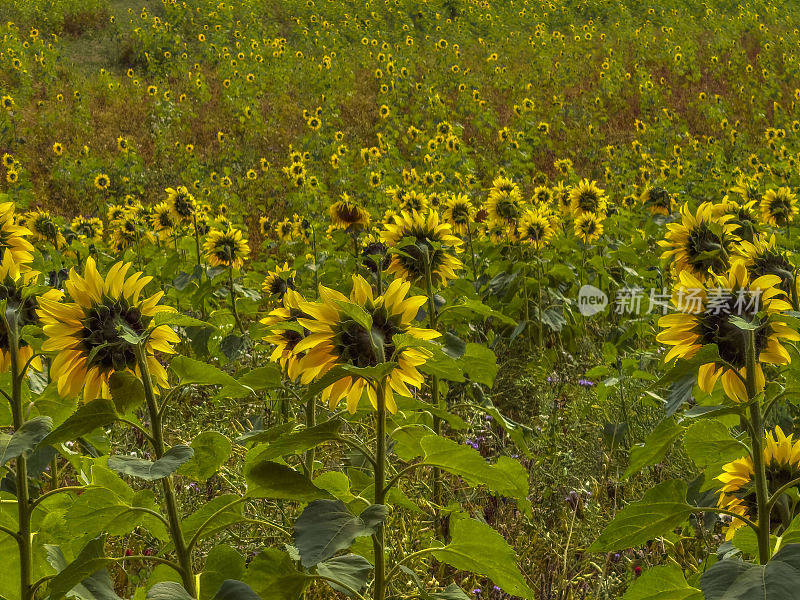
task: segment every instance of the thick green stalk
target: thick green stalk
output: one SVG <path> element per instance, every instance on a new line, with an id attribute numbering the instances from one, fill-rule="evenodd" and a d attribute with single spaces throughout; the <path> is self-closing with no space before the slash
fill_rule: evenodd
<path id="1" fill-rule="evenodd" d="M 769 498 L 763 448 L 763 421 L 759 402 L 755 400 L 757 393 L 755 382 L 756 357 L 755 342 L 755 331 L 748 331 L 746 358 L 746 387 L 748 398 L 751 403 L 750 412 L 750 420 L 753 433 L 751 443 L 754 471 L 756 498 L 758 510 L 757 517 L 758 533 L 759 563 L 764 564 L 770 559 L 770 534 L 771 526 Z"/>
<path id="2" fill-rule="evenodd" d="M 181 569 L 181 576 L 184 587 L 192 598 L 197 598 L 197 591 L 196 582 L 192 567 L 191 552 L 188 548 L 180 526 L 180 517 L 173 485 L 172 476 L 161 479 L 167 512 L 167 519 L 169 523 L 170 534 L 175 550 L 177 561 Z M 144 389 L 151 425 L 151 433 L 156 459 L 160 459 L 166 453 L 163 438 L 163 430 L 162 415 L 156 399 L 147 362 L 146 351 L 140 344 L 136 349 L 137 360 Z"/>
<path id="3" fill-rule="evenodd" d="M 31 516 L 32 510 L 28 482 L 27 458 L 22 455 L 16 458 L 16 484 L 18 515 L 18 527 L 17 540 L 19 549 L 20 567 L 20 600 L 33 600 L 34 596 L 32 577 L 33 564 L 31 530 Z M 13 423 L 15 431 L 19 430 L 25 423 L 22 404 L 22 385 L 24 374 L 20 373 L 19 354 L 19 333 L 15 316 L 13 320 L 5 318 L 9 341 L 10 362 L 12 387 L 11 394 L 11 403 Z"/>
<path id="4" fill-rule="evenodd" d="M 386 380 L 377 383 L 376 444 L 375 456 L 376 460 L 375 469 L 375 483 L 374 504 L 385 504 L 386 484 L 385 478 L 386 456 L 386 411 L 385 392 Z M 384 524 L 380 524 L 373 536 L 373 542 L 375 558 L 375 571 L 374 600 L 385 600 L 386 592 L 385 535 Z"/>
<path id="5" fill-rule="evenodd" d="M 236 325 L 240 332 L 244 334 L 245 331 L 240 318 L 238 312 L 236 305 L 236 301 L 234 289 L 233 270 L 233 266 L 229 264 L 229 289 L 231 306 Z"/>
<path id="6" fill-rule="evenodd" d="M 437 536 L 441 537 L 442 533 L 441 520 L 438 509 L 442 504 L 441 470 L 435 466 L 432 470 L 432 489 L 433 503 L 435 507 L 434 518 L 434 523 Z M 426 289 L 428 297 L 428 314 L 429 328 L 435 330 L 437 325 L 437 319 L 436 308 L 433 293 L 432 276 L 431 271 L 430 260 L 426 260 Z M 431 384 L 431 401 L 432 405 L 438 408 L 439 402 L 439 377 L 433 374 Z M 437 416 L 433 414 L 433 430 L 436 435 L 441 435 L 442 420 Z"/>
<path id="7" fill-rule="evenodd" d="M 306 427 L 309 428 L 313 427 L 316 423 L 316 402 L 314 397 L 308 400 L 306 407 Z M 305 452 L 305 470 L 309 479 L 313 478 L 315 455 L 315 449 L 313 447 Z"/>

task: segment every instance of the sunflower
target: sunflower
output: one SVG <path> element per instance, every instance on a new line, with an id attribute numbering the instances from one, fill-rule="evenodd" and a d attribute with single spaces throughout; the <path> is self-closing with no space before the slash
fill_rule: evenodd
<path id="1" fill-rule="evenodd" d="M 737 179 L 736 184 L 729 190 L 732 192 L 740 195 L 743 201 L 747 203 L 751 202 L 760 203 L 762 199 L 762 195 L 759 188 L 759 181 L 757 177 L 749 178 L 741 174 Z"/>
<path id="2" fill-rule="evenodd" d="M 698 208 L 695 215 L 691 214 L 688 203 L 684 204 L 680 211 L 682 222 L 668 223 L 665 239 L 657 242 L 664 250 L 660 258 L 670 261 L 673 272 L 677 273 L 683 270 L 688 270 L 696 277 L 700 279 L 725 272 L 730 266 L 732 259 L 741 255 L 740 239 L 735 233 L 739 226 L 728 222 L 734 219 L 732 215 L 722 215 L 715 217 L 713 204 L 704 201 Z"/>
<path id="3" fill-rule="evenodd" d="M 669 216 L 673 210 L 675 202 L 671 194 L 665 188 L 658 186 L 647 186 L 640 195 L 639 199 L 643 206 L 647 208 L 651 214 L 659 214 L 665 216 Z"/>
<path id="4" fill-rule="evenodd" d="M 533 194 L 532 201 L 535 205 L 540 206 L 548 206 L 552 202 L 553 196 L 553 190 L 546 186 L 543 185 L 535 187 Z"/>
<path id="5" fill-rule="evenodd" d="M 29 263 L 33 261 L 33 245 L 25 238 L 33 233 L 28 228 L 21 225 L 15 224 L 14 212 L 15 206 L 13 202 L 0 203 L 0 249 L 4 254 L 7 249 L 11 254 L 11 259 L 17 264 L 21 265 Z"/>
<path id="6" fill-rule="evenodd" d="M 556 186 L 553 187 L 553 195 L 561 213 L 565 215 L 572 215 L 572 201 L 570 192 L 570 188 L 566 186 L 563 182 L 559 182 Z"/>
<path id="7" fill-rule="evenodd" d="M 792 293 L 792 289 L 795 278 L 795 268 L 789 259 L 788 253 L 779 249 L 775 234 L 768 237 L 765 233 L 754 238 L 752 242 L 742 241 L 741 245 L 746 258 L 746 264 L 751 274 L 756 278 L 765 275 L 774 275 L 780 278 L 779 288 L 788 295 Z"/>
<path id="8" fill-rule="evenodd" d="M 391 261 L 391 257 L 388 253 L 388 247 L 381 241 L 379 237 L 373 234 L 368 234 L 362 241 L 362 250 L 361 254 L 364 266 L 373 273 L 377 273 L 379 267 L 382 272 L 387 269 Z"/>
<path id="9" fill-rule="evenodd" d="M 290 267 L 286 261 L 283 266 L 278 265 L 274 270 L 268 272 L 261 286 L 262 290 L 267 294 L 282 300 L 287 291 L 295 289 L 294 279 L 296 275 L 295 270 Z"/>
<path id="10" fill-rule="evenodd" d="M 300 304 L 305 302 L 301 294 L 289 287 L 282 298 L 282 306 L 272 311 L 259 322 L 271 327 L 270 332 L 262 339 L 276 347 L 270 356 L 271 361 L 279 363 L 286 371 L 291 381 L 296 381 L 301 374 L 301 362 L 306 353 L 305 351 L 297 351 L 296 347 L 310 332 L 298 324 L 297 319 L 311 317 L 300 309 Z"/>
<path id="11" fill-rule="evenodd" d="M 375 366 L 387 360 L 397 364 L 388 374 L 385 398 L 387 410 L 394 414 L 397 409 L 393 393 L 411 397 L 408 385 L 419 389 L 425 380 L 416 368 L 425 363 L 430 356 L 429 351 L 419 348 L 409 347 L 396 352 L 393 338 L 397 334 L 404 334 L 423 340 L 430 340 L 440 335 L 437 331 L 413 326 L 412 321 L 427 298 L 423 296 L 406 297 L 411 286 L 411 282 L 395 279 L 388 287 L 384 295 L 374 298 L 371 286 L 360 276 L 354 276 L 352 292 L 349 299 L 337 291 L 320 286 L 321 302 L 300 302 L 300 309 L 310 317 L 298 319 L 298 323 L 311 333 L 295 346 L 295 352 L 308 352 L 302 359 L 301 382 L 306 384 L 324 375 L 337 365 L 350 365 L 361 368 Z M 373 407 L 377 407 L 377 392 L 367 380 L 354 375 L 343 377 L 323 390 L 322 398 L 333 409 L 345 398 L 349 412 L 355 413 L 362 396 L 366 394 Z M 348 305 L 359 308 L 371 317 L 372 325 L 371 332 L 349 316 Z M 382 348 L 376 345 L 376 339 L 382 343 Z"/>
<path id="12" fill-rule="evenodd" d="M 287 242 L 292 240 L 294 232 L 294 223 L 287 218 L 284 218 L 283 220 L 277 223 L 275 227 L 275 231 L 279 239 Z"/>
<path id="13" fill-rule="evenodd" d="M 538 211 L 530 210 L 526 210 L 517 226 L 516 237 L 518 241 L 524 244 L 531 245 L 535 250 L 539 250 L 547 244 L 554 234 L 554 231 L 549 220 Z"/>
<path id="14" fill-rule="evenodd" d="M 176 226 L 171 205 L 167 202 L 162 202 L 153 207 L 153 213 L 151 217 L 151 224 L 155 231 L 160 233 L 162 232 L 169 236 L 172 233 Z"/>
<path id="15" fill-rule="evenodd" d="M 195 214 L 196 209 L 196 205 L 194 197 L 185 186 L 179 186 L 176 188 L 166 188 L 167 196 L 166 202 L 170 205 L 171 212 L 174 218 L 177 222 L 186 222 L 191 220 Z"/>
<path id="16" fill-rule="evenodd" d="M 361 229 L 369 225 L 370 218 L 369 212 L 347 193 L 342 193 L 339 200 L 332 204 L 329 210 L 331 221 L 334 227 L 352 231 Z"/>
<path id="17" fill-rule="evenodd" d="M 445 286 L 447 281 L 456 277 L 455 271 L 462 268 L 462 263 L 454 254 L 461 252 L 463 243 L 459 238 L 453 235 L 449 224 L 440 222 L 438 213 L 432 210 L 425 216 L 415 211 L 410 213 L 404 211 L 398 216 L 394 216 L 394 223 L 387 223 L 381 234 L 381 239 L 388 247 L 398 249 L 400 253 L 393 254 L 388 271 L 410 280 L 424 280 L 426 276 L 426 254 L 430 269 L 431 283 L 440 283 Z M 409 243 L 400 243 L 409 237 L 415 240 Z M 423 252 L 422 247 L 427 248 L 427 252 Z"/>
<path id="18" fill-rule="evenodd" d="M 420 213 L 425 213 L 429 209 L 430 201 L 427 195 L 421 192 L 414 190 L 405 191 L 403 190 L 397 190 L 396 197 L 398 205 L 398 210 L 407 212 L 416 211 Z"/>
<path id="19" fill-rule="evenodd" d="M 87 402 L 99 397 L 109 397 L 108 380 L 115 371 L 131 371 L 141 376 L 137 365 L 135 345 L 123 337 L 123 328 L 138 335 L 149 333 L 144 349 L 147 365 L 154 382 L 161 386 L 168 385 L 167 373 L 155 356 L 154 352 L 174 353 L 173 345 L 181 340 L 169 326 L 154 327 L 153 318 L 156 313 L 175 310 L 170 307 L 158 304 L 163 295 L 162 290 L 147 298 L 141 298 L 142 289 L 153 279 L 138 272 L 126 277 L 132 264 L 119 262 L 110 268 L 105 278 L 99 273 L 91 256 L 86 262 L 83 276 L 72 267 L 64 286 L 72 302 L 56 301 L 40 296 L 37 314 L 41 320 L 46 338 L 41 349 L 57 353 L 50 366 L 50 376 L 57 384 L 59 394 L 64 397 L 74 397 L 83 389 L 83 400 Z"/>
<path id="20" fill-rule="evenodd" d="M 698 373 L 698 385 L 704 392 L 711 393 L 718 380 L 722 379 L 723 389 L 728 397 L 741 403 L 748 400 L 746 389 L 741 377 L 746 377 L 746 350 L 748 333 L 730 321 L 734 316 L 758 324 L 755 337 L 756 364 L 754 376 L 758 392 L 764 388 L 765 380 L 761 363 L 788 364 L 791 356 L 780 342 L 800 340 L 800 335 L 780 319 L 779 313 L 791 309 L 790 304 L 783 299 L 784 293 L 779 289 L 780 279 L 777 275 L 763 275 L 752 281 L 744 262 L 736 259 L 728 273 L 702 281 L 687 270 L 681 271 L 671 299 L 679 312 L 661 317 L 658 324 L 664 330 L 656 336 L 657 342 L 674 347 L 665 355 L 665 362 L 678 358 L 692 358 L 703 345 L 716 344 L 723 363 L 710 362 L 700 366 Z"/>
<path id="21" fill-rule="evenodd" d="M 476 210 L 469 198 L 464 194 L 461 193 L 457 194 L 450 194 L 446 199 L 444 203 L 445 209 L 442 214 L 442 218 L 451 225 L 453 232 L 457 234 L 464 234 L 469 232 L 470 228 L 470 223 L 475 219 Z"/>
<path id="22" fill-rule="evenodd" d="M 738 202 L 725 196 L 721 202 L 714 206 L 714 210 L 715 216 L 727 214 L 732 215 L 731 223 L 740 227 L 736 234 L 744 240 L 752 242 L 758 232 L 760 224 L 757 211 L 758 202 L 754 200 Z"/>
<path id="23" fill-rule="evenodd" d="M 11 251 L 5 250 L 0 265 L 0 301 L 5 302 L 8 310 L 13 310 L 16 314 L 18 333 L 27 325 L 36 326 L 40 325 L 36 310 L 37 306 L 36 297 L 33 288 L 38 282 L 40 275 L 39 271 L 29 270 L 21 270 L 21 265 L 14 262 Z M 37 370 L 41 370 L 41 362 L 38 357 L 34 358 L 34 350 L 23 338 L 19 336 L 18 371 L 21 373 L 28 363 Z M 11 368 L 11 359 L 9 333 L 5 327 L 4 321 L 0 320 L 0 373 L 6 373 Z M 49 289 L 39 297 L 57 302 L 63 294 L 57 290 Z"/>
<path id="24" fill-rule="evenodd" d="M 113 222 L 124 218 L 126 210 L 126 207 L 119 205 L 113 205 L 108 208 L 107 214 L 107 218 L 109 222 Z"/>
<path id="25" fill-rule="evenodd" d="M 101 241 L 103 236 L 103 223 L 98 217 L 89 217 L 77 216 L 71 223 L 71 228 L 79 239 L 94 242 Z"/>
<path id="26" fill-rule="evenodd" d="M 766 223 L 774 226 L 783 227 L 793 222 L 794 218 L 798 213 L 797 199 L 794 193 L 787 187 L 782 187 L 775 190 L 768 190 L 764 195 L 760 203 L 760 209 L 762 220 Z"/>
<path id="27" fill-rule="evenodd" d="M 498 176 L 493 181 L 490 189 L 486 206 L 489 220 L 499 225 L 506 227 L 515 225 L 522 212 L 523 202 L 521 193 L 518 185 L 506 177 L 502 176 Z"/>
<path id="28" fill-rule="evenodd" d="M 586 213 L 592 213 L 597 215 L 606 213 L 607 201 L 603 190 L 597 186 L 596 181 L 591 181 L 583 179 L 570 191 L 571 211 L 576 218 Z"/>
<path id="29" fill-rule="evenodd" d="M 203 246 L 206 258 L 212 267 L 223 266 L 237 268 L 241 268 L 250 253 L 249 245 L 239 229 L 230 229 L 226 231 L 218 229 L 213 229 L 209 233 L 207 238 Z"/>
<path id="30" fill-rule="evenodd" d="M 584 244 L 589 244 L 597 240 L 603 233 L 604 229 L 601 216 L 591 212 L 584 212 L 574 220 L 574 232 L 577 237 L 582 240 Z"/>
<path id="31" fill-rule="evenodd" d="M 715 478 L 722 483 L 717 505 L 752 521 L 757 518 L 757 506 L 755 486 L 755 471 L 752 457 L 746 456 L 723 465 L 721 474 Z M 800 476 L 800 440 L 794 441 L 792 433 L 787 437 L 779 426 L 773 432 L 765 431 L 765 443 L 763 449 L 763 457 L 766 473 L 767 487 L 770 495 L 774 494 L 784 485 Z M 725 531 L 725 539 L 730 540 L 738 529 L 745 525 L 742 520 L 734 518 Z M 780 511 L 772 511 L 771 531 L 778 525 L 788 526 L 786 522 L 776 522 L 780 517 Z"/>
<path id="32" fill-rule="evenodd" d="M 102 173 L 97 175 L 94 179 L 94 187 L 99 190 L 105 191 L 109 188 L 110 184 L 110 179 L 107 174 Z"/>
<path id="33" fill-rule="evenodd" d="M 65 244 L 65 239 L 58 225 L 55 220 L 49 212 L 39 209 L 30 211 L 25 215 L 26 223 L 36 238 L 41 240 L 50 242 L 58 248 Z"/>

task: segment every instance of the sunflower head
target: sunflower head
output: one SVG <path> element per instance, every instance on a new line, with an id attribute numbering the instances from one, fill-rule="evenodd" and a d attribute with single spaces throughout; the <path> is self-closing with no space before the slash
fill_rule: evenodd
<path id="1" fill-rule="evenodd" d="M 13 202 L 2 202 L 0 205 L 0 252 L 10 251 L 12 261 L 19 265 L 24 265 L 33 261 L 33 254 L 34 247 L 26 238 L 31 235 L 31 231 L 20 223 L 15 223 L 15 216 L 14 212 L 15 206 Z M 1 200 L 4 195 L 0 195 Z"/>
<path id="2" fill-rule="evenodd" d="M 274 270 L 269 271 L 262 284 L 262 289 L 268 296 L 282 300 L 285 294 L 290 290 L 295 290 L 294 279 L 296 275 L 295 270 L 291 268 L 287 261 L 282 266 L 278 265 Z"/>
<path id="3" fill-rule="evenodd" d="M 570 191 L 571 209 L 572 213 L 576 218 L 585 213 L 605 214 L 607 206 L 607 200 L 602 189 L 598 187 L 596 181 L 591 181 L 583 179 Z"/>
<path id="4" fill-rule="evenodd" d="M 425 213 L 428 209 L 430 205 L 430 199 L 425 193 L 414 190 L 409 190 L 395 189 L 394 192 L 397 204 L 397 209 L 401 211 Z"/>
<path id="5" fill-rule="evenodd" d="M 754 238 L 752 242 L 742 241 L 741 246 L 749 272 L 755 278 L 765 275 L 773 275 L 780 278 L 779 287 L 787 296 L 791 295 L 793 286 L 795 282 L 795 268 L 789 259 L 789 255 L 778 248 L 776 237 L 773 233 L 769 238 L 766 234 L 762 234 Z"/>
<path id="6" fill-rule="evenodd" d="M 272 311 L 259 322 L 263 324 L 270 326 L 270 330 L 263 340 L 275 346 L 270 358 L 274 362 L 278 362 L 286 371 L 292 381 L 296 381 L 301 374 L 302 360 L 307 352 L 297 350 L 297 345 L 310 333 L 298 323 L 298 318 L 306 318 L 310 316 L 300 309 L 300 305 L 305 302 L 302 296 L 292 288 L 287 288 L 281 299 L 282 306 Z"/>
<path id="7" fill-rule="evenodd" d="M 91 242 L 97 242 L 102 240 L 104 230 L 102 221 L 96 217 L 89 217 L 79 216 L 72 220 L 71 227 L 72 231 L 76 234 L 79 239 Z"/>
<path id="8" fill-rule="evenodd" d="M 531 210 L 527 210 L 523 215 L 516 229 L 516 239 L 521 243 L 532 246 L 536 251 L 547 245 L 554 234 L 554 231 L 548 218 L 538 211 Z"/>
<path id="9" fill-rule="evenodd" d="M 387 224 L 381 234 L 381 240 L 390 248 L 395 248 L 399 251 L 394 254 L 387 270 L 411 281 L 424 280 L 429 268 L 432 282 L 446 285 L 447 281 L 456 277 L 456 270 L 462 268 L 462 262 L 454 255 L 462 251 L 463 242 L 453 234 L 449 224 L 440 222 L 438 212 L 430 211 L 426 216 L 416 212 L 404 212 L 394 218 L 394 222 Z"/>
<path id="10" fill-rule="evenodd" d="M 640 196 L 640 202 L 653 214 L 657 214 L 665 216 L 669 216 L 672 212 L 675 204 L 673 197 L 665 188 L 658 186 L 647 186 Z"/>
<path id="11" fill-rule="evenodd" d="M 151 219 L 152 228 L 157 232 L 164 233 L 168 235 L 172 233 L 176 226 L 176 221 L 172 211 L 171 205 L 167 202 L 161 202 L 154 207 Z"/>
<path id="12" fill-rule="evenodd" d="M 369 212 L 347 193 L 342 193 L 339 200 L 331 205 L 329 210 L 331 221 L 334 227 L 351 231 L 356 231 L 368 226 L 370 219 Z"/>
<path id="13" fill-rule="evenodd" d="M 504 176 L 498 176 L 493 181 L 491 186 L 486 204 L 486 208 L 489 220 L 501 226 L 508 227 L 515 225 L 521 215 L 523 208 L 523 201 L 521 192 L 519 186 L 510 179 Z"/>
<path id="14" fill-rule="evenodd" d="M 166 201 L 169 205 L 174 218 L 178 222 L 190 222 L 195 215 L 196 209 L 196 204 L 195 199 L 186 186 L 179 186 L 176 188 L 166 188 L 167 196 Z"/>
<path id="15" fill-rule="evenodd" d="M 783 227 L 793 222 L 795 217 L 798 213 L 797 199 L 795 194 L 787 187 L 779 187 L 781 188 L 768 190 L 764 195 L 760 203 L 760 209 L 762 220 L 766 223 L 774 226 Z"/>
<path id="16" fill-rule="evenodd" d="M 590 244 L 600 238 L 604 230 L 602 213 L 598 214 L 591 212 L 585 212 L 576 217 L 574 224 L 574 232 L 577 238 L 581 240 L 584 244 Z"/>
<path id="17" fill-rule="evenodd" d="M 725 464 L 722 468 L 722 473 L 716 478 L 722 484 L 718 501 L 718 506 L 733 512 L 752 521 L 757 519 L 757 505 L 755 485 L 754 464 L 750 455 Z M 794 440 L 792 434 L 786 436 L 779 426 L 772 432 L 766 430 L 763 451 L 768 493 L 773 494 L 786 484 L 800 477 L 800 440 Z M 773 510 L 771 514 L 771 532 L 779 527 L 786 528 L 794 515 L 781 515 L 782 511 Z M 745 524 L 739 519 L 733 519 L 725 531 L 725 539 L 730 540 L 738 529 Z"/>
<path id="18" fill-rule="evenodd" d="M 37 209 L 27 213 L 25 217 L 26 223 L 37 239 L 49 242 L 58 248 L 65 244 L 65 240 L 58 224 L 51 214 L 47 211 Z"/>
<path id="19" fill-rule="evenodd" d="M 240 269 L 248 257 L 250 252 L 249 246 L 241 231 L 237 229 L 231 228 L 226 230 L 214 229 L 210 231 L 203 247 L 206 259 L 213 267 L 222 266 Z"/>
<path id="20" fill-rule="evenodd" d="M 737 260 L 726 274 L 703 280 L 698 279 L 687 270 L 681 272 L 675 286 L 672 301 L 678 312 L 661 317 L 658 325 L 664 330 L 655 337 L 659 342 L 672 347 L 665 357 L 665 362 L 677 358 L 691 358 L 705 345 L 716 344 L 722 362 L 710 362 L 700 366 L 698 373 L 698 385 L 704 392 L 711 393 L 718 380 L 722 381 L 725 394 L 734 401 L 747 402 L 748 396 L 743 380 L 747 375 L 747 349 L 750 332 L 739 327 L 734 319 L 739 318 L 756 325 L 754 340 L 756 357 L 754 379 L 758 392 L 766 385 L 761 363 L 788 364 L 791 356 L 781 342 L 800 340 L 800 335 L 780 318 L 780 313 L 791 308 L 779 287 L 781 280 L 777 275 L 764 275 L 752 280 L 743 260 Z"/>
<path id="21" fill-rule="evenodd" d="M 349 299 L 339 292 L 320 286 L 320 302 L 300 302 L 300 310 L 310 316 L 298 319 L 298 323 L 311 333 L 295 346 L 295 352 L 308 352 L 302 359 L 301 382 L 307 383 L 326 374 L 337 365 L 348 365 L 361 368 L 372 367 L 385 362 L 396 363 L 386 376 L 385 396 L 387 409 L 392 413 L 396 412 L 395 393 L 410 397 L 408 386 L 419 388 L 425 380 L 416 368 L 425 363 L 430 356 L 429 351 L 416 347 L 396 348 L 394 338 L 395 334 L 406 334 L 426 341 L 439 336 L 437 331 L 415 327 L 412 323 L 420 308 L 428 299 L 423 296 L 406 297 L 411 286 L 410 282 L 397 279 L 390 284 L 383 296 L 374 297 L 370 286 L 361 276 L 354 276 L 353 290 Z M 323 390 L 322 397 L 333 408 L 346 398 L 348 411 L 355 413 L 362 396 L 366 396 L 374 406 L 378 406 L 375 383 L 354 374 L 344 376 Z M 371 330 L 366 329 L 363 321 L 352 316 L 356 312 L 366 313 L 371 321 Z"/>
<path id="22" fill-rule="evenodd" d="M 165 387 L 168 383 L 166 370 L 155 357 L 154 352 L 174 353 L 173 345 L 181 340 L 169 326 L 154 326 L 153 318 L 156 313 L 175 310 L 170 307 L 158 304 L 164 293 L 160 291 L 147 298 L 142 298 L 142 291 L 153 278 L 138 272 L 128 276 L 132 264 L 119 262 L 112 266 L 105 278 L 100 274 L 93 259 L 88 258 L 82 276 L 73 268 L 63 285 L 71 301 L 58 301 L 39 296 L 37 314 L 41 320 L 46 338 L 41 350 L 55 354 L 50 367 L 51 378 L 57 383 L 59 393 L 65 397 L 76 396 L 83 388 L 83 399 L 88 402 L 100 396 L 108 397 L 108 379 L 115 371 L 130 371 L 140 374 L 137 364 L 135 344 L 130 341 L 130 333 L 139 336 L 148 335 L 142 343 L 148 368 L 155 383 Z"/>
<path id="23" fill-rule="evenodd" d="M 704 202 L 698 207 L 696 214 L 692 215 L 687 202 L 681 209 L 681 221 L 668 224 L 665 239 L 658 242 L 664 250 L 660 258 L 671 261 L 672 272 L 687 270 L 697 278 L 704 278 L 725 272 L 730 266 L 732 260 L 741 256 L 740 239 L 736 234 L 738 226 L 730 222 L 733 217 L 728 214 L 715 216 L 714 206 L 708 202 Z"/>
<path id="24" fill-rule="evenodd" d="M 453 232 L 457 234 L 465 234 L 470 230 L 471 224 L 475 217 L 476 210 L 469 198 L 464 194 L 450 194 L 445 201 L 445 209 L 442 214 L 442 218 L 451 225 Z"/>

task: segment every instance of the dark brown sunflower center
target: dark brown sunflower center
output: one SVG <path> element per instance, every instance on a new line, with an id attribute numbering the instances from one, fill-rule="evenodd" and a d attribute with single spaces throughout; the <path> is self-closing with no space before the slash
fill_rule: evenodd
<path id="1" fill-rule="evenodd" d="M 173 205 L 177 214 L 184 218 L 190 217 L 194 212 L 194 207 L 188 194 L 184 193 L 178 193 L 174 198 Z"/>
<path id="2" fill-rule="evenodd" d="M 88 368 L 97 367 L 102 371 L 133 369 L 136 365 L 135 346 L 121 336 L 125 329 L 131 330 L 139 336 L 145 331 L 152 318 L 143 315 L 138 308 L 129 306 L 124 300 L 113 300 L 106 298 L 102 304 L 95 305 L 87 311 L 82 323 L 83 328 L 79 335 L 82 348 L 87 354 Z"/>
<path id="3" fill-rule="evenodd" d="M 285 279 L 279 276 L 273 276 L 269 286 L 269 290 L 272 295 L 277 295 L 281 300 L 288 289 L 294 290 L 295 288 L 292 277 L 288 277 Z"/>
<path id="4" fill-rule="evenodd" d="M 58 230 L 56 224 L 49 217 L 40 217 L 34 221 L 33 225 L 35 232 L 47 239 L 52 240 L 56 238 Z"/>
<path id="5" fill-rule="evenodd" d="M 223 237 L 215 242 L 213 252 L 217 259 L 224 263 L 230 263 L 237 257 L 237 245 L 235 240 L 229 237 Z"/>
<path id="6" fill-rule="evenodd" d="M 791 204 L 787 198 L 780 196 L 776 196 L 769 205 L 769 210 L 770 214 L 775 220 L 778 225 L 782 226 L 786 224 L 791 214 Z"/>
<path id="7" fill-rule="evenodd" d="M 496 204 L 496 211 L 499 216 L 505 220 L 510 221 L 516 219 L 519 215 L 519 208 L 516 202 L 511 197 L 507 196 L 506 197 L 499 199 Z"/>
<path id="8" fill-rule="evenodd" d="M 344 223 L 349 224 L 359 223 L 362 219 L 362 213 L 359 207 L 353 204 L 341 203 L 336 208 L 337 218 Z"/>
<path id="9" fill-rule="evenodd" d="M 354 321 L 348 320 L 341 323 L 341 328 L 335 339 L 335 347 L 342 361 L 349 363 L 357 367 L 366 367 L 375 366 L 381 362 L 368 331 Z M 401 332 L 397 322 L 399 317 L 389 317 L 385 309 L 381 308 L 373 312 L 373 335 L 383 340 L 383 352 L 385 361 L 391 360 L 395 350 L 392 339 L 395 334 Z"/>
<path id="10" fill-rule="evenodd" d="M 597 194 L 591 190 L 587 190 L 580 193 L 578 197 L 578 205 L 581 210 L 585 212 L 597 212 L 599 205 L 599 199 Z"/>

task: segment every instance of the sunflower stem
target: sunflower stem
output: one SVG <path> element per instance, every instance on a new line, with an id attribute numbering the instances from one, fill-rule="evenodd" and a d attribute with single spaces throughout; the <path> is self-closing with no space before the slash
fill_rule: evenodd
<path id="1" fill-rule="evenodd" d="M 236 325 L 240 332 L 243 334 L 245 333 L 236 305 L 236 301 L 234 287 L 233 270 L 233 266 L 231 263 L 229 266 L 229 287 L 231 306 Z"/>
<path id="2" fill-rule="evenodd" d="M 375 462 L 374 504 L 381 505 L 385 503 L 386 487 L 385 483 L 386 453 L 386 409 L 385 388 L 388 382 L 384 379 L 377 383 L 376 439 Z M 374 600 L 385 600 L 386 594 L 385 534 L 384 524 L 380 524 L 373 535 L 373 541 L 375 560 Z"/>
<path id="3" fill-rule="evenodd" d="M 441 471 L 437 466 L 432 469 L 432 490 L 434 509 L 434 523 L 436 535 L 441 538 L 443 533 L 442 520 L 439 512 L 439 508 L 442 504 Z M 433 292 L 431 265 L 428 257 L 425 262 L 426 289 L 428 298 L 428 314 L 429 328 L 436 331 L 437 319 L 435 302 Z M 432 405 L 438 408 L 439 402 L 439 377 L 433 374 L 431 384 L 431 401 Z M 440 436 L 441 432 L 442 422 L 440 418 L 434 414 L 433 417 L 432 427 L 435 434 Z"/>
<path id="4" fill-rule="evenodd" d="M 764 565 L 770 559 L 770 519 L 771 507 L 767 483 L 763 447 L 763 421 L 760 403 L 756 398 L 757 394 L 755 378 L 756 363 L 755 332 L 750 330 L 747 337 L 746 360 L 746 387 L 748 398 L 751 404 L 750 409 L 750 421 L 753 431 L 751 435 L 751 443 L 757 505 L 757 513 L 759 562 Z"/>
<path id="5" fill-rule="evenodd" d="M 23 454 L 16 458 L 16 488 L 18 515 L 18 531 L 16 535 L 19 550 L 20 568 L 20 600 L 33 600 L 35 591 L 32 584 L 33 554 L 32 556 L 31 516 L 33 508 L 31 504 L 28 480 L 27 457 Z M 6 309 L 3 319 L 7 331 L 10 362 L 12 389 L 11 398 L 12 418 L 15 431 L 19 430 L 25 422 L 22 399 L 22 383 L 25 371 L 20 372 L 19 355 L 19 332 L 17 318 L 17 312 L 12 309 Z"/>
<path id="6" fill-rule="evenodd" d="M 313 394 L 306 404 L 305 410 L 306 414 L 306 428 L 309 429 L 316 424 L 316 408 L 315 397 Z M 305 468 L 306 474 L 309 479 L 313 479 L 315 455 L 315 448 L 311 447 L 305 454 Z"/>
<path id="7" fill-rule="evenodd" d="M 167 509 L 167 520 L 169 524 L 170 534 L 174 546 L 184 588 L 193 598 L 197 598 L 196 582 L 192 567 L 191 552 L 187 545 L 181 529 L 181 523 L 173 483 L 173 479 L 171 475 L 161 480 Z M 156 459 L 160 459 L 164 454 L 163 428 L 162 415 L 159 409 L 155 395 L 147 361 L 146 349 L 141 345 L 137 345 L 135 351 L 150 419 L 154 450 Z"/>
<path id="8" fill-rule="evenodd" d="M 476 267 L 475 254 L 473 246 L 472 233 L 470 224 L 470 220 L 468 217 L 467 222 L 467 236 L 468 244 L 470 251 L 472 268 L 473 276 L 473 284 L 477 292 L 479 286 L 478 281 L 478 275 Z"/>
<path id="9" fill-rule="evenodd" d="M 193 211 L 193 220 L 196 255 L 198 278 L 198 286 L 202 283 L 203 270 L 201 260 L 201 255 L 199 233 L 196 213 Z M 205 320 L 205 304 L 204 297 L 201 297 L 201 317 Z"/>

